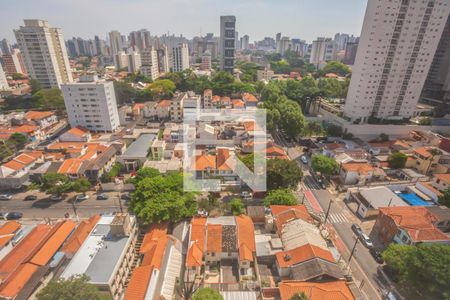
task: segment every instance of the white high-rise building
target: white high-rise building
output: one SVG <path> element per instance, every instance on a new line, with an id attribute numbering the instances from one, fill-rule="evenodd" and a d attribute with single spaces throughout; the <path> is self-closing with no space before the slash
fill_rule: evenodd
<path id="1" fill-rule="evenodd" d="M 9 89 L 9 85 L 8 85 L 5 72 L 4 72 L 1 63 L 0 65 L 0 91 Z"/>
<path id="2" fill-rule="evenodd" d="M 157 79 L 159 77 L 158 56 L 157 51 L 152 47 L 145 49 L 141 51 L 141 73 L 146 76 L 153 80 Z"/>
<path id="3" fill-rule="evenodd" d="M 310 63 L 315 65 L 319 68 L 325 66 L 326 62 L 335 59 L 335 48 L 334 41 L 330 38 L 319 37 L 314 41 L 312 42 L 310 58 L 309 59 Z"/>
<path id="4" fill-rule="evenodd" d="M 450 4 L 448 0 L 372 0 L 368 2 L 355 62 L 352 72 L 352 77 L 344 109 L 344 115 L 354 121 L 367 122 L 369 117 L 381 119 L 398 119 L 412 117 L 431 64 L 450 10 Z"/>
<path id="5" fill-rule="evenodd" d="M 14 31 L 17 41 L 24 59 L 26 68 L 30 77 L 39 81 L 42 87 L 47 88 L 58 87 L 63 83 L 71 82 L 73 80 L 62 30 L 58 28 L 49 27 L 48 21 L 43 20 L 24 20 L 25 25 Z"/>
<path id="6" fill-rule="evenodd" d="M 113 60 L 114 58 L 114 63 L 116 70 L 120 70 L 126 68 L 128 68 L 129 64 L 128 55 L 123 51 L 119 51 L 118 53 L 114 55 Z"/>
<path id="7" fill-rule="evenodd" d="M 163 45 L 156 50 L 157 51 L 158 63 L 158 70 L 160 74 L 170 72 L 169 55 L 170 57 L 169 51 L 167 46 Z"/>
<path id="8" fill-rule="evenodd" d="M 123 46 L 122 39 L 121 35 L 119 31 L 114 30 L 114 31 L 109 32 L 109 42 L 111 50 L 111 55 L 116 55 L 119 51 L 123 51 Z"/>
<path id="9" fill-rule="evenodd" d="M 185 43 L 181 43 L 177 46 L 172 48 L 172 71 L 175 72 L 180 72 L 189 68 L 189 52 L 188 45 Z"/>
<path id="10" fill-rule="evenodd" d="M 248 50 L 249 48 L 249 36 L 247 35 L 243 35 L 245 36 L 241 37 L 241 42 L 240 40 L 241 45 L 239 46 L 241 46 L 241 50 Z"/>
<path id="11" fill-rule="evenodd" d="M 63 93 L 66 109 L 71 127 L 82 126 L 92 131 L 103 132 L 111 132 L 117 129 L 119 125 L 119 118 L 113 82 L 109 81 L 99 80 L 96 75 L 85 75 L 80 77 L 78 82 L 63 84 L 61 87 Z"/>
<path id="12" fill-rule="evenodd" d="M 131 51 L 128 55 L 128 72 L 130 73 L 134 73 L 139 71 L 141 67 L 141 55 L 139 52 L 135 51 Z"/>

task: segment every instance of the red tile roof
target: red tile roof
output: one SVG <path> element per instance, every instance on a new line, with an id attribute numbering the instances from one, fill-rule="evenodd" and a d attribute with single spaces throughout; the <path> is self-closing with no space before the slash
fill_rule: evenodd
<path id="1" fill-rule="evenodd" d="M 15 221 L 7 221 L 7 222 L 3 224 L 0 228 L 0 249 L 4 247 L 14 236 L 17 231 L 21 228 L 21 224 Z"/>
<path id="2" fill-rule="evenodd" d="M 153 270 L 153 266 L 141 266 L 136 268 L 135 268 L 133 272 L 129 283 L 124 296 L 124 300 L 144 300 L 146 295 L 146 294 Z"/>
<path id="3" fill-rule="evenodd" d="M 374 170 L 375 168 L 371 165 L 367 163 L 346 163 L 342 164 L 342 166 L 343 169 L 348 172 L 356 172 L 360 174 L 366 175 Z"/>
<path id="4" fill-rule="evenodd" d="M 24 115 L 25 119 L 32 120 L 40 120 L 54 115 L 54 112 L 48 111 L 29 111 Z"/>
<path id="5" fill-rule="evenodd" d="M 72 128 L 65 133 L 68 133 L 73 134 L 73 135 L 81 137 L 86 135 L 89 134 L 89 130 L 80 126 L 78 126 L 73 128 Z"/>
<path id="6" fill-rule="evenodd" d="M 18 294 L 25 286 L 32 276 L 40 267 L 31 263 L 24 263 L 17 268 L 6 281 L 1 283 L 0 290 L 0 296 L 3 300 L 4 298 L 8 299 L 14 299 Z"/>
<path id="7" fill-rule="evenodd" d="M 202 261 L 203 253 L 205 247 L 206 225 L 207 218 L 193 218 L 191 221 L 190 245 L 187 255 L 186 260 L 186 265 L 189 267 L 196 266 L 200 266 Z"/>
<path id="8" fill-rule="evenodd" d="M 289 300 L 294 294 L 304 292 L 309 300 L 353 300 L 355 299 L 348 286 L 345 281 L 317 282 L 286 281 L 282 281 L 279 285 L 280 296 L 281 300 Z"/>
<path id="9" fill-rule="evenodd" d="M 399 206 L 397 207 L 391 207 L 379 208 L 380 213 L 384 214 L 392 219 L 398 227 L 408 232 L 409 235 L 414 242 L 450 241 L 450 237 L 438 229 L 434 224 L 438 219 L 429 211 L 425 207 L 415 206 Z"/>
<path id="10" fill-rule="evenodd" d="M 432 156 L 432 154 L 428 151 L 432 149 L 431 147 L 420 147 L 418 148 L 414 148 L 414 151 L 415 153 L 420 155 L 426 158 L 428 158 Z"/>
<path id="11" fill-rule="evenodd" d="M 216 156 L 212 155 L 200 155 L 195 157 L 195 162 L 193 162 L 193 167 L 192 165 L 193 170 L 200 171 L 204 171 L 210 169 L 215 170 L 216 168 Z"/>
<path id="12" fill-rule="evenodd" d="M 222 225 L 218 224 L 209 224 L 207 227 L 207 234 L 206 241 L 207 239 L 206 247 L 206 251 L 209 252 L 222 252 Z"/>
<path id="13" fill-rule="evenodd" d="M 279 252 L 276 253 L 276 257 L 278 265 L 283 268 L 295 265 L 309 260 L 315 258 L 320 258 L 324 260 L 329 261 L 333 263 L 335 262 L 334 258 L 331 252 L 311 244 L 305 244 L 305 245 L 295 248 L 291 250 Z"/>
<path id="14" fill-rule="evenodd" d="M 92 230 L 97 223 L 100 218 L 100 215 L 96 215 L 86 220 L 81 222 L 62 247 L 61 251 L 67 254 L 75 254 L 89 235 Z"/>
<path id="15" fill-rule="evenodd" d="M 440 180 L 446 182 L 448 185 L 450 182 L 450 174 L 434 174 L 434 178 L 435 177 Z"/>
<path id="16" fill-rule="evenodd" d="M 236 222 L 237 226 L 237 237 L 239 254 L 240 260 L 244 260 L 253 261 L 253 255 L 256 251 L 255 234 L 254 226 L 253 222 L 249 216 L 244 215 L 240 215 L 235 217 Z"/>
<path id="17" fill-rule="evenodd" d="M 271 205 L 270 207 L 273 218 L 274 217 L 277 230 L 281 230 L 283 225 L 287 223 L 292 220 L 299 219 L 312 223 L 313 219 L 304 205 L 296 205 L 292 206 L 280 205 Z"/>

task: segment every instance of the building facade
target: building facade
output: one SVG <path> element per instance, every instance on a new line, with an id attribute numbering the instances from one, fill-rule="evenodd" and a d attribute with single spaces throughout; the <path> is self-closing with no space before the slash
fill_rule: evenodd
<path id="1" fill-rule="evenodd" d="M 172 71 L 175 72 L 180 72 L 189 68 L 189 52 L 188 45 L 185 43 L 181 43 L 174 47 L 172 49 Z"/>
<path id="2" fill-rule="evenodd" d="M 157 51 L 152 46 L 141 51 L 141 73 L 146 76 L 153 80 L 157 79 L 159 76 L 158 55 Z"/>
<path id="3" fill-rule="evenodd" d="M 9 54 L 5 54 L 1 56 L 1 61 L 4 68 L 5 73 L 8 75 L 13 75 L 14 73 L 27 74 L 27 73 L 22 56 L 19 50 L 20 49 L 12 49 Z"/>
<path id="4" fill-rule="evenodd" d="M 43 88 L 48 88 L 59 87 L 62 83 L 72 82 L 73 80 L 62 30 L 58 28 L 49 27 L 48 21 L 42 20 L 36 20 L 24 20 L 24 26 L 14 31 L 19 47 L 23 56 L 28 73 L 31 78 L 38 80 Z"/>
<path id="5" fill-rule="evenodd" d="M 61 87 L 63 93 L 66 109 L 71 127 L 82 126 L 92 131 L 103 132 L 113 132 L 119 125 L 119 118 L 116 99 L 114 89 L 113 82 L 100 80 L 95 75 L 86 75 L 80 77 L 80 81 L 68 84 L 63 84 Z"/>
<path id="6" fill-rule="evenodd" d="M 128 72 L 131 73 L 135 73 L 139 71 L 141 67 L 141 54 L 136 51 L 133 51 L 127 55 L 128 57 Z"/>
<path id="7" fill-rule="evenodd" d="M 325 65 L 326 62 L 335 59 L 335 46 L 334 41 L 330 38 L 319 37 L 314 41 L 312 43 L 311 53 L 310 55 L 309 62 L 319 68 Z"/>
<path id="8" fill-rule="evenodd" d="M 377 0 L 368 2 L 354 67 L 352 71 L 352 77 L 344 109 L 345 116 L 352 121 L 366 123 L 370 117 L 380 119 L 399 119 L 412 117 L 418 101 L 435 52 L 450 11 L 450 3 L 446 0 L 411 1 L 407 0 Z"/>
<path id="9" fill-rule="evenodd" d="M 112 31 L 110 32 L 109 33 L 109 40 L 111 51 L 111 55 L 116 55 L 118 52 L 123 50 L 123 47 L 121 35 L 119 31 Z"/>
<path id="10" fill-rule="evenodd" d="M 235 34 L 236 16 L 221 16 L 220 19 L 220 70 L 225 71 L 232 73 L 234 72 L 235 54 Z"/>
<path id="11" fill-rule="evenodd" d="M 7 82 L 6 75 L 0 63 L 0 91 L 9 89 L 9 86 Z"/>

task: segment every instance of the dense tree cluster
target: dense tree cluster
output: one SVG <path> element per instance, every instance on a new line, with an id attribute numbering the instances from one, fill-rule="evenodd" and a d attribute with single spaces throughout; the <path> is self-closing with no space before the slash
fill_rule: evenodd
<path id="1" fill-rule="evenodd" d="M 335 159 L 334 159 L 322 154 L 317 154 L 312 157 L 311 164 L 312 169 L 316 172 L 319 172 L 324 175 L 329 176 L 333 174 L 338 170 L 339 166 Z"/>
<path id="2" fill-rule="evenodd" d="M 92 300 L 100 300 L 113 299 L 105 293 L 100 292 L 97 287 L 89 283 L 89 278 L 85 275 L 81 275 L 83 276 L 72 277 L 66 280 L 62 279 L 50 281 L 43 289 L 39 291 L 36 297 L 39 300 L 71 300 L 75 299 Z"/>
<path id="3" fill-rule="evenodd" d="M 264 206 L 268 207 L 271 205 L 286 205 L 290 206 L 295 205 L 297 204 L 297 200 L 291 190 L 287 189 L 278 189 L 270 191 L 264 200 Z"/>

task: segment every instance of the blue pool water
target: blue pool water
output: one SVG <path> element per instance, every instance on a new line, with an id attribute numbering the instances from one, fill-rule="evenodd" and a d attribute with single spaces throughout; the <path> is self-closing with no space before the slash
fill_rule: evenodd
<path id="1" fill-rule="evenodd" d="M 398 193 L 397 195 L 403 200 L 412 206 L 431 206 L 433 205 L 431 201 L 425 201 L 414 193 Z"/>

